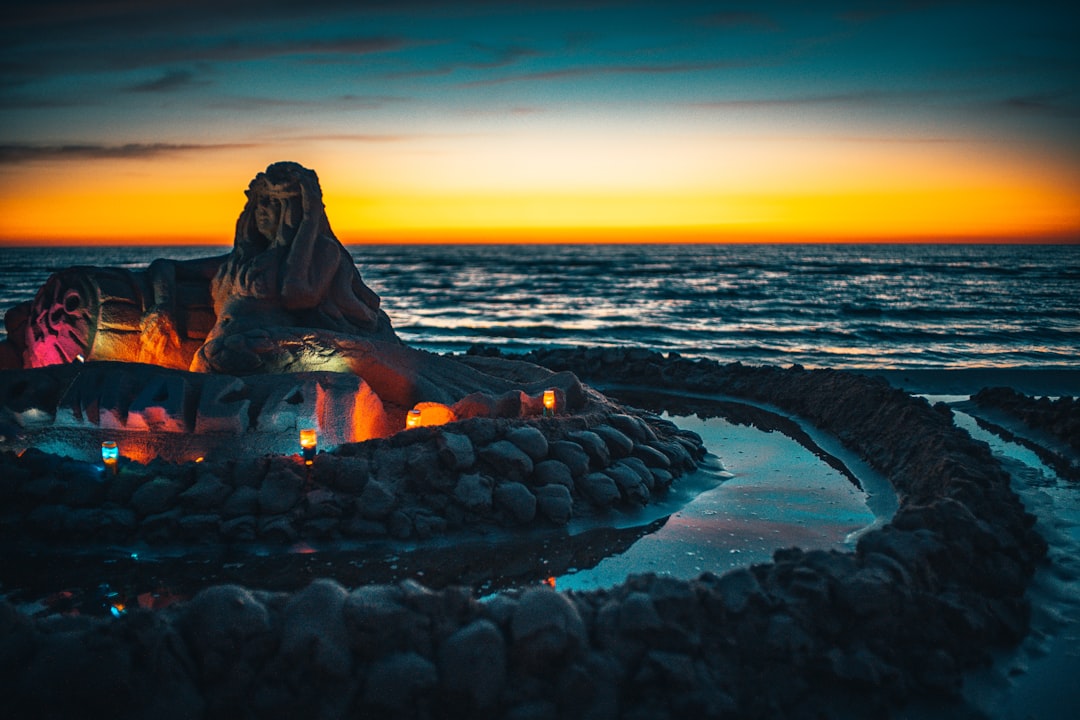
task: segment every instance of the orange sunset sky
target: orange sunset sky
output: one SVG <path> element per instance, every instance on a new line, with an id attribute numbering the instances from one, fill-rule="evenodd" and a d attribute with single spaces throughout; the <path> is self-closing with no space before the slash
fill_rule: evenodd
<path id="1" fill-rule="evenodd" d="M 345 243 L 394 241 L 753 240 L 1080 241 L 1080 34 L 1077 13 L 1041 3 L 822 3 L 810 10 L 793 3 L 495 3 L 362 5 L 315 1 L 296 11 L 293 3 L 40 3 L 20 10 L 3 26 L 0 96 L 0 244 L 230 243 L 248 180 L 274 160 L 293 160 L 318 171 L 334 232 Z"/>

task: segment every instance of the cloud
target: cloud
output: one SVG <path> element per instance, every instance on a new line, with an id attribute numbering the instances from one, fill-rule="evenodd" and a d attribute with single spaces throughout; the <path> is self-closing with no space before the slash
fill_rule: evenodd
<path id="1" fill-rule="evenodd" d="M 384 73 L 383 77 L 390 79 L 399 79 L 449 75 L 458 70 L 491 70 L 511 66 L 523 59 L 541 56 L 540 52 L 532 48 L 520 45 L 495 45 L 473 41 L 468 44 L 468 49 L 471 53 L 480 57 L 471 60 L 461 59 L 436 64 L 430 67 Z"/>
<path id="2" fill-rule="evenodd" d="M 762 13 L 752 12 L 718 12 L 706 16 L 699 21 L 703 24 L 727 29 L 738 28 L 745 28 L 768 31 L 777 31 L 781 29 L 776 20 Z"/>
<path id="3" fill-rule="evenodd" d="M 866 90 L 836 93 L 828 93 L 766 98 L 741 98 L 706 101 L 685 104 L 686 107 L 721 110 L 758 110 L 823 106 L 886 106 L 910 102 L 944 98 L 951 99 L 957 90 L 949 91 L 934 89 L 921 90 Z"/>
<path id="4" fill-rule="evenodd" d="M 255 36 L 250 33 L 240 38 L 228 34 L 228 27 L 204 36 L 187 35 L 170 32 L 157 32 L 135 37 L 116 37 L 111 33 L 96 37 L 88 30 L 83 37 L 36 43 L 21 37 L 11 37 L 11 33 L 0 33 L 0 65 L 8 83 L 20 83 L 61 73 L 135 70 L 170 64 L 238 62 L 287 57 L 301 57 L 310 62 L 333 62 L 411 47 L 416 43 L 404 37 L 383 35 L 365 36 L 341 36 L 328 38 L 280 37 L 269 35 Z M 184 80 L 185 71 L 168 70 L 160 80 L 161 87 L 147 82 L 147 92 L 160 91 Z M 188 74 L 187 80 L 192 82 L 195 76 Z"/>
<path id="5" fill-rule="evenodd" d="M 1005 108 L 1026 113 L 1047 115 L 1052 117 L 1071 118 L 1080 116 L 1080 108 L 1073 100 L 1074 93 L 1062 92 L 1049 92 L 1009 97 L 1002 101 Z"/>
<path id="6" fill-rule="evenodd" d="M 312 141 L 374 143 L 389 143 L 404 142 L 432 136 L 416 134 L 388 134 L 366 133 L 339 133 L 337 134 L 300 135 L 287 137 L 287 142 L 307 142 Z"/>
<path id="7" fill-rule="evenodd" d="M 318 100 L 265 97 L 234 97 L 206 102 L 203 107 L 214 110 L 241 111 L 256 111 L 293 108 L 299 108 L 348 111 L 352 110 L 377 109 L 392 103 L 408 102 L 410 98 L 403 96 L 381 95 L 366 95 L 347 94 Z"/>
<path id="8" fill-rule="evenodd" d="M 209 81 L 196 81 L 194 72 L 185 70 L 174 70 L 166 72 L 157 79 L 135 84 L 128 87 L 127 91 L 139 93 L 150 93 L 171 92 L 188 87 L 209 85 Z"/>
<path id="9" fill-rule="evenodd" d="M 202 144 L 187 144 L 153 143 L 147 144 L 132 143 L 121 145 L 79 144 L 57 145 L 42 145 L 10 144 L 0 145 L 0 165 L 9 165 L 45 161 L 121 159 L 140 159 L 180 153 L 201 152 L 246 148 L 254 145 L 242 143 Z"/>
<path id="10" fill-rule="evenodd" d="M 478 87 L 521 82 L 555 80 L 596 76 L 625 75 L 662 75 L 740 67 L 745 67 L 748 63 L 741 61 L 653 64 L 631 64 L 584 66 L 516 74 L 462 83 L 459 87 Z"/>
<path id="11" fill-rule="evenodd" d="M 862 104 L 880 102 L 890 96 L 885 93 L 874 91 L 862 91 L 858 92 L 798 96 L 790 97 L 720 100 L 689 103 L 690 107 L 709 109 L 727 109 L 738 110 L 747 109 L 751 110 L 790 107 L 799 107 L 823 105 L 841 105 Z"/>

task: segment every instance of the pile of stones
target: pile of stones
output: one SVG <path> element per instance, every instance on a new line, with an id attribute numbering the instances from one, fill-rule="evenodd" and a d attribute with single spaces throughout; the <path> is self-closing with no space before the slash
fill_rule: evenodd
<path id="1" fill-rule="evenodd" d="M 115 475 L 99 466 L 56 457 L 31 449 L 19 455 L 9 452 L 0 457 L 0 536 L 12 544 L 28 538 L 53 544 L 146 542 L 150 544 L 271 542 L 376 538 L 422 539 L 478 524 L 516 527 L 539 523 L 565 525 L 572 517 L 600 513 L 609 508 L 640 506 L 667 490 L 675 478 L 695 468 L 704 451 L 700 438 L 656 417 L 615 413 L 584 418 L 548 418 L 532 422 L 480 419 L 406 431 L 389 438 L 342 446 L 331 453 L 319 453 L 309 467 L 296 456 L 271 456 L 220 462 L 127 464 Z"/>

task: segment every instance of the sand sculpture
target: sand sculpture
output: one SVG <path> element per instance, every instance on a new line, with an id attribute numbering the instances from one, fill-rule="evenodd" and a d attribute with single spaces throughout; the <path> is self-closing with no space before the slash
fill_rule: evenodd
<path id="1" fill-rule="evenodd" d="M 386 436 L 404 428 L 410 410 L 418 410 L 425 425 L 475 417 L 529 417 L 542 415 L 544 390 L 555 390 L 562 410 L 581 410 L 589 403 L 604 403 L 602 396 L 586 392 L 572 373 L 555 373 L 524 363 L 482 358 L 453 359 L 413 349 L 399 340 L 377 294 L 365 284 L 350 255 L 331 230 L 316 173 L 295 163 L 279 161 L 251 180 L 230 254 L 188 261 L 156 260 L 144 271 L 94 267 L 69 268 L 51 276 L 33 300 L 6 313 L 8 336 L 0 358 L 9 368 L 24 369 L 93 361 L 123 361 L 126 394 L 108 380 L 117 373 L 95 372 L 72 383 L 79 397 L 53 398 L 75 425 L 106 413 L 115 429 L 136 429 L 294 432 L 297 424 L 315 424 L 329 437 L 344 442 Z M 14 406 L 46 407 L 51 404 L 28 396 L 14 401 Z M 244 422 L 216 424 L 214 418 L 243 417 Z M 240 400 L 248 401 L 243 413 L 234 412 Z M 223 380 L 209 380 L 190 373 L 213 375 Z M 164 369 L 191 371 L 169 376 Z"/>

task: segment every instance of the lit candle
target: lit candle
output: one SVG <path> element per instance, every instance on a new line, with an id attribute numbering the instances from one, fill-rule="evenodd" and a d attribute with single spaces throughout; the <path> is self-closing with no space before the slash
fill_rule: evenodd
<path id="1" fill-rule="evenodd" d="M 101 445 L 101 453 L 105 466 L 115 474 L 118 468 L 119 457 L 118 444 L 114 441 L 104 441 Z"/>
<path id="2" fill-rule="evenodd" d="M 549 389 L 544 391 L 543 395 L 544 415 L 549 416 L 555 414 L 556 404 L 555 389 Z"/>
<path id="3" fill-rule="evenodd" d="M 421 426 L 422 413 L 420 409 L 415 408 L 408 411 L 406 422 L 406 429 L 416 428 Z"/>
<path id="4" fill-rule="evenodd" d="M 302 451 L 302 457 L 308 465 L 312 463 L 317 451 L 317 434 L 315 429 L 306 428 L 300 430 L 300 443 Z"/>

